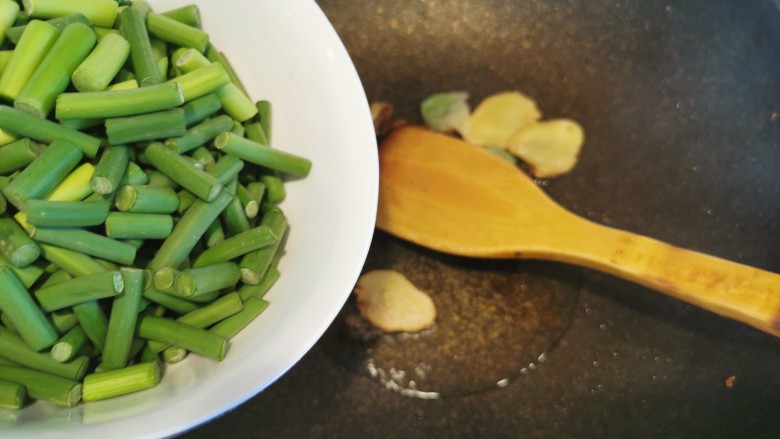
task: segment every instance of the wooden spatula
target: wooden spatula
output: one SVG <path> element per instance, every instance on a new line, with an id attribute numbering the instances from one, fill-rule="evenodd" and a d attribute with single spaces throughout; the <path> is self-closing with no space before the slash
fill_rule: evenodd
<path id="1" fill-rule="evenodd" d="M 414 127 L 405 127 L 392 132 L 382 143 L 380 150 L 380 191 L 377 227 L 393 235 L 442 252 L 479 258 L 518 258 L 541 259 L 571 263 L 597 270 L 646 286 L 716 313 L 745 323 L 780 337 L 780 275 L 674 246 L 646 237 L 596 224 L 572 214 L 554 202 L 521 171 L 492 154 L 462 141 Z"/>

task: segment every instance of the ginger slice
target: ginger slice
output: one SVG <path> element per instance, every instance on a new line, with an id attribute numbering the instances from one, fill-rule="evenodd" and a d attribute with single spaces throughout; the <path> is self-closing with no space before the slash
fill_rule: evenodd
<path id="1" fill-rule="evenodd" d="M 540 119 L 542 115 L 535 101 L 520 92 L 503 92 L 486 97 L 474 110 L 469 121 L 466 132 L 462 134 L 464 139 L 470 143 L 484 146 L 491 145 L 506 148 L 511 135 L 518 130 L 535 123 Z"/>
<path id="2" fill-rule="evenodd" d="M 510 137 L 508 150 L 529 165 L 531 174 L 541 178 L 551 178 L 569 172 L 575 165 L 578 159 L 581 148 L 584 142 L 584 132 L 582 128 L 577 122 L 566 119 L 558 119 L 537 123 L 517 131 Z"/>
<path id="3" fill-rule="evenodd" d="M 434 303 L 430 296 L 417 288 L 402 274 L 393 270 L 375 270 L 365 274 L 360 277 L 354 290 L 357 300 L 357 307 L 363 317 L 373 325 L 387 332 L 416 332 L 431 326 L 436 320 L 436 311 Z"/>

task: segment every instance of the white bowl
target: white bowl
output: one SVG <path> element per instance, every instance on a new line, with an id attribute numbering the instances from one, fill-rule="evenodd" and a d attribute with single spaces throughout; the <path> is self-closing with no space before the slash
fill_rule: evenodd
<path id="1" fill-rule="evenodd" d="M 160 386 L 134 395 L 62 409 L 40 402 L 17 412 L 0 409 L 0 438 L 96 437 L 127 438 L 165 437 L 192 428 L 232 408 L 261 391 L 293 366 L 321 336 L 349 295 L 363 265 L 373 234 L 378 190 L 378 164 L 375 139 L 365 94 L 345 48 L 317 5 L 311 0 L 199 0 L 204 26 L 216 46 L 227 55 L 253 99 L 269 99 L 273 104 L 273 146 L 311 158 L 314 167 L 306 179 L 288 183 L 288 198 L 283 204 L 291 229 L 280 266 L 282 277 L 266 297 L 272 306 L 232 341 L 227 358 L 220 363 L 193 355 L 181 363 L 169 368 Z M 194 2 L 190 0 L 149 0 L 156 12 Z"/>

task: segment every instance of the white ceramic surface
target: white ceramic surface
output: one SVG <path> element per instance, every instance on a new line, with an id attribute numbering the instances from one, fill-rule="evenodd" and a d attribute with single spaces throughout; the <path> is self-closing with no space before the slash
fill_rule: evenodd
<path id="1" fill-rule="evenodd" d="M 0 438 L 148 438 L 169 436 L 198 425 L 242 403 L 272 383 L 302 357 L 327 328 L 347 298 L 362 267 L 373 232 L 377 200 L 378 168 L 375 140 L 365 95 L 347 52 L 318 6 L 311 0 L 199 0 L 205 27 L 215 45 L 228 56 L 253 98 L 271 100 L 274 106 L 273 146 L 309 157 L 313 162 L 312 172 L 306 179 L 288 183 L 288 197 L 283 206 L 292 227 L 281 264 L 282 277 L 266 297 L 272 304 L 256 321 L 233 340 L 227 358 L 220 363 L 193 355 L 169 369 L 160 387 L 141 393 L 64 410 L 40 402 L 17 413 L 0 409 Z M 149 0 L 156 12 L 194 2 L 189 0 Z"/>

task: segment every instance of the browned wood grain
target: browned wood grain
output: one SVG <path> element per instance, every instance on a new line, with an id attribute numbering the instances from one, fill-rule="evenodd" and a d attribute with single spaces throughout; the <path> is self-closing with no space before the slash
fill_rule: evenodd
<path id="1" fill-rule="evenodd" d="M 380 191 L 377 227 L 399 237 L 442 252 L 481 258 L 528 258 L 566 262 L 605 272 L 640 284 L 780 337 L 780 275 L 671 245 L 646 237 L 593 223 L 568 212 L 552 200 L 520 170 L 490 153 L 454 138 L 413 127 L 396 129 L 382 143 L 380 150 Z"/>

